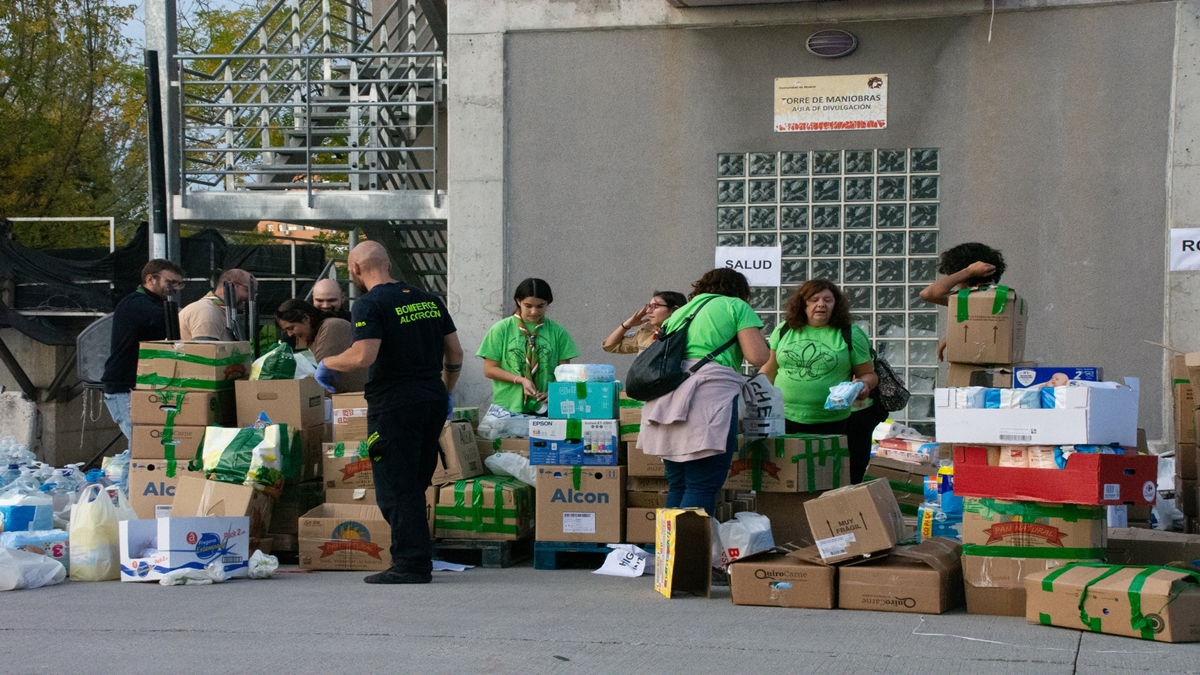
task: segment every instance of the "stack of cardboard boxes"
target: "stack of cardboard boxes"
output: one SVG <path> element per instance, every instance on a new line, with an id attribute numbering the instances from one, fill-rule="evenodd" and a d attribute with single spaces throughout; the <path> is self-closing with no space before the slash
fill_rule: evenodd
<path id="1" fill-rule="evenodd" d="M 950 297 L 946 337 L 945 358 L 949 365 L 947 387 L 979 386 L 1004 388 L 1013 386 L 1013 369 L 1023 358 L 1028 314 L 1025 301 L 1012 289 L 1002 286 L 995 286 L 959 293 Z"/>
<path id="2" fill-rule="evenodd" d="M 665 508 L 667 488 L 665 466 L 661 458 L 649 455 L 637 448 L 644 402 L 630 398 L 622 391 L 618 403 L 620 441 L 627 457 L 626 508 L 625 541 L 629 543 L 646 544 L 655 542 L 655 527 L 656 509 Z"/>
<path id="3" fill-rule="evenodd" d="M 530 463 L 537 468 L 536 506 L 537 540 L 547 542 L 613 543 L 623 541 L 625 518 L 625 492 L 626 470 L 623 444 L 619 440 L 618 400 L 620 389 L 619 382 L 553 382 L 548 389 L 548 418 L 531 420 L 528 447 Z"/>

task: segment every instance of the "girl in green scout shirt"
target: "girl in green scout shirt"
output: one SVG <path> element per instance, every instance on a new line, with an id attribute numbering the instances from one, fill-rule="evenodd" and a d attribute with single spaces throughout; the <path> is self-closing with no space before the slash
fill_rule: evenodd
<path id="1" fill-rule="evenodd" d="M 581 353 L 564 327 L 544 317 L 546 309 L 553 300 L 551 288 L 543 279 L 527 278 L 518 285 L 514 294 L 517 309 L 514 314 L 494 324 L 485 336 L 476 355 L 484 359 L 484 375 L 493 381 L 493 404 L 517 414 L 536 414 L 544 412 L 548 386 L 556 365 L 568 363 Z"/>

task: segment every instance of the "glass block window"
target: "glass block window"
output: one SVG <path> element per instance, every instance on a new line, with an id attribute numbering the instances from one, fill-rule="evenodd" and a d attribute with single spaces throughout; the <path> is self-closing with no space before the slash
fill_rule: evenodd
<path id="1" fill-rule="evenodd" d="M 933 391 L 938 370 L 936 356 L 938 341 L 936 307 L 919 299 L 919 291 L 936 278 L 939 238 L 940 162 L 937 148 L 866 149 L 730 153 L 718 154 L 717 245 L 782 246 L 782 288 L 776 289 L 755 288 L 750 301 L 769 331 L 777 324 L 790 293 L 807 279 L 825 278 L 838 283 L 846 295 L 856 323 L 871 337 L 874 347 L 904 379 L 912 395 L 908 408 L 893 415 L 933 435 Z"/>

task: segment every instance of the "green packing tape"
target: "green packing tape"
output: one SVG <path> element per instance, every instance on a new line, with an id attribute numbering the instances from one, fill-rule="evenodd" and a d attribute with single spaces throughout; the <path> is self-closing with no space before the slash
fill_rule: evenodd
<path id="1" fill-rule="evenodd" d="M 138 359 L 162 359 L 178 361 L 212 367 L 221 367 L 245 363 L 248 355 L 239 353 L 223 358 L 211 358 L 188 354 L 183 354 L 168 350 L 146 349 L 138 349 Z"/>
<path id="2" fill-rule="evenodd" d="M 500 450 L 502 443 L 502 438 L 497 438 L 492 441 L 493 450 Z"/>
<path id="3" fill-rule="evenodd" d="M 571 440 L 582 440 L 582 420 L 578 419 L 568 419 L 566 422 L 566 439 Z"/>
<path id="4" fill-rule="evenodd" d="M 916 486 L 896 481 L 889 480 L 889 485 L 893 492 L 902 492 L 924 496 L 924 488 L 921 486 Z M 865 478 L 864 480 L 870 480 Z"/>
<path id="5" fill-rule="evenodd" d="M 1044 546 L 999 546 L 964 544 L 962 548 L 963 555 L 998 557 L 1007 558 L 1059 559 L 1103 559 L 1107 553 L 1107 548 L 1079 548 Z"/>
<path id="6" fill-rule="evenodd" d="M 177 474 L 177 463 L 175 453 L 175 448 L 172 444 L 171 446 L 164 445 L 164 457 L 166 460 L 166 469 L 165 476 L 168 478 L 175 478 Z"/>
<path id="7" fill-rule="evenodd" d="M 960 323 L 966 321 L 969 317 L 969 309 L 968 305 L 969 295 L 973 292 L 994 288 L 995 293 L 991 310 L 991 314 L 995 315 L 1003 313 L 1007 305 L 1010 287 L 999 285 L 992 287 L 963 288 L 957 291 L 956 321 Z"/>
<path id="8" fill-rule="evenodd" d="M 333 458 L 340 458 L 344 457 L 345 453 L 345 444 L 342 442 L 338 442 L 335 446 L 332 454 Z"/>
<path id="9" fill-rule="evenodd" d="M 1049 626 L 1053 624 L 1052 623 L 1050 615 L 1043 613 L 1039 613 L 1039 624 Z"/>
<path id="10" fill-rule="evenodd" d="M 581 489 L 582 466 L 573 466 L 572 469 L 572 473 L 573 489 L 577 491 Z"/>
<path id="11" fill-rule="evenodd" d="M 511 518 L 515 521 L 519 519 L 523 505 L 528 501 L 517 496 L 523 497 L 527 486 L 510 478 L 489 476 L 456 481 L 454 485 L 454 506 L 440 504 L 435 506 L 436 527 L 453 530 L 510 534 L 519 534 L 519 522 L 509 525 L 505 524 L 505 520 Z M 492 523 L 484 522 L 484 486 L 492 487 L 493 507 L 489 513 L 492 519 Z M 515 508 L 504 508 L 504 490 L 507 486 L 513 490 Z M 465 492 L 469 486 L 471 490 L 471 505 L 466 507 Z M 437 520 L 438 516 L 456 519 L 447 521 Z"/>
<path id="12" fill-rule="evenodd" d="M 903 515 L 907 515 L 914 516 L 918 515 L 919 507 L 915 505 L 900 503 L 899 506 L 900 511 Z"/>
<path id="13" fill-rule="evenodd" d="M 1174 379 L 1173 382 L 1174 385 L 1185 384 L 1190 384 L 1190 379 Z"/>
<path id="14" fill-rule="evenodd" d="M 1186 575 L 1190 583 L 1200 583 L 1200 572 L 1179 568 L 1160 566 L 1145 566 L 1131 581 L 1127 591 L 1131 617 L 1131 629 L 1137 631 L 1142 639 L 1154 640 L 1154 632 L 1152 624 L 1145 616 L 1142 611 L 1140 594 L 1146 580 L 1156 572 L 1165 571 Z M 1086 584 L 1081 592 L 1078 606 L 1081 622 L 1091 630 L 1100 632 L 1100 617 L 1090 618 L 1085 609 L 1085 604 L 1090 587 L 1102 580 L 1122 570 L 1133 566 L 1110 565 L 1105 563 L 1080 563 L 1070 563 L 1043 578 L 1043 591 L 1052 591 L 1052 582 L 1068 570 L 1084 567 L 1107 570 Z M 1174 600 L 1175 596 L 1169 599 L 1167 604 Z"/>
<path id="15" fill-rule="evenodd" d="M 817 465 L 826 466 L 829 459 L 833 460 L 831 471 L 831 488 L 837 488 L 842 486 L 842 456 L 848 457 L 848 450 L 843 450 L 840 445 L 840 436 L 827 436 L 804 434 L 791 434 L 776 438 L 776 446 L 777 456 L 782 456 L 780 449 L 780 438 L 802 439 L 805 443 L 805 452 L 791 457 L 791 463 L 798 463 L 801 458 L 806 460 L 807 482 L 808 493 L 817 491 L 815 476 Z M 826 440 L 830 441 L 830 448 L 824 448 Z M 818 450 L 813 448 L 813 443 L 817 444 Z"/>
<path id="16" fill-rule="evenodd" d="M 202 379 L 186 378 L 171 378 L 155 374 L 138 375 L 135 383 L 156 387 L 186 388 L 209 391 L 223 391 L 232 389 L 234 385 L 234 380 L 215 381 Z"/>
<path id="17" fill-rule="evenodd" d="M 624 435 L 634 433 L 640 433 L 640 425 L 636 424 L 631 425 L 621 425 L 619 428 L 619 435 Z"/>
<path id="18" fill-rule="evenodd" d="M 1055 518 L 1069 522 L 1096 520 L 1105 517 L 1105 507 L 1065 504 L 1058 505 L 1045 503 L 1027 502 L 998 503 L 995 498 L 969 498 L 964 499 L 964 511 L 977 514 L 984 519 L 991 521 L 997 515 L 1021 517 L 1027 523 L 1028 519 Z"/>
<path id="19" fill-rule="evenodd" d="M 751 489 L 756 492 L 762 491 L 762 479 L 764 458 L 767 453 L 763 440 L 756 440 L 742 447 L 741 453 L 744 455 L 748 454 L 751 461 Z"/>
<path id="20" fill-rule="evenodd" d="M 360 441 L 358 445 L 357 452 L 357 457 L 360 459 L 366 459 L 369 455 L 369 448 L 370 444 L 366 441 Z"/>
<path id="21" fill-rule="evenodd" d="M 588 390 L 586 382 L 577 382 L 575 388 L 576 390 L 575 395 L 577 400 L 585 400 L 588 395 Z"/>
<path id="22" fill-rule="evenodd" d="M 994 315 L 1002 314 L 1005 310 L 1007 303 L 1009 292 L 1008 286 L 998 285 L 995 288 L 995 294 L 991 313 Z"/>
<path id="23" fill-rule="evenodd" d="M 969 295 L 972 289 L 968 288 L 964 288 L 957 291 L 956 316 L 956 320 L 960 323 L 966 321 L 969 317 L 969 309 L 968 305 Z"/>
<path id="24" fill-rule="evenodd" d="M 644 402 L 626 398 L 620 398 L 618 401 L 618 407 L 624 409 L 638 409 L 643 408 L 645 404 Z"/>

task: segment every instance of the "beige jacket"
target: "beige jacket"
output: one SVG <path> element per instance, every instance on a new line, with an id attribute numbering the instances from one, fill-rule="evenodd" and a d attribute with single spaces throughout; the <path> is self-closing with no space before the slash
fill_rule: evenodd
<path id="1" fill-rule="evenodd" d="M 745 378 L 734 369 L 714 363 L 709 363 L 683 382 L 677 389 L 661 397 L 648 402 L 643 409 L 638 445 L 645 453 L 674 461 L 689 461 L 725 453 L 736 397 L 741 394 Z M 698 360 L 684 360 L 684 369 L 691 367 Z"/>

